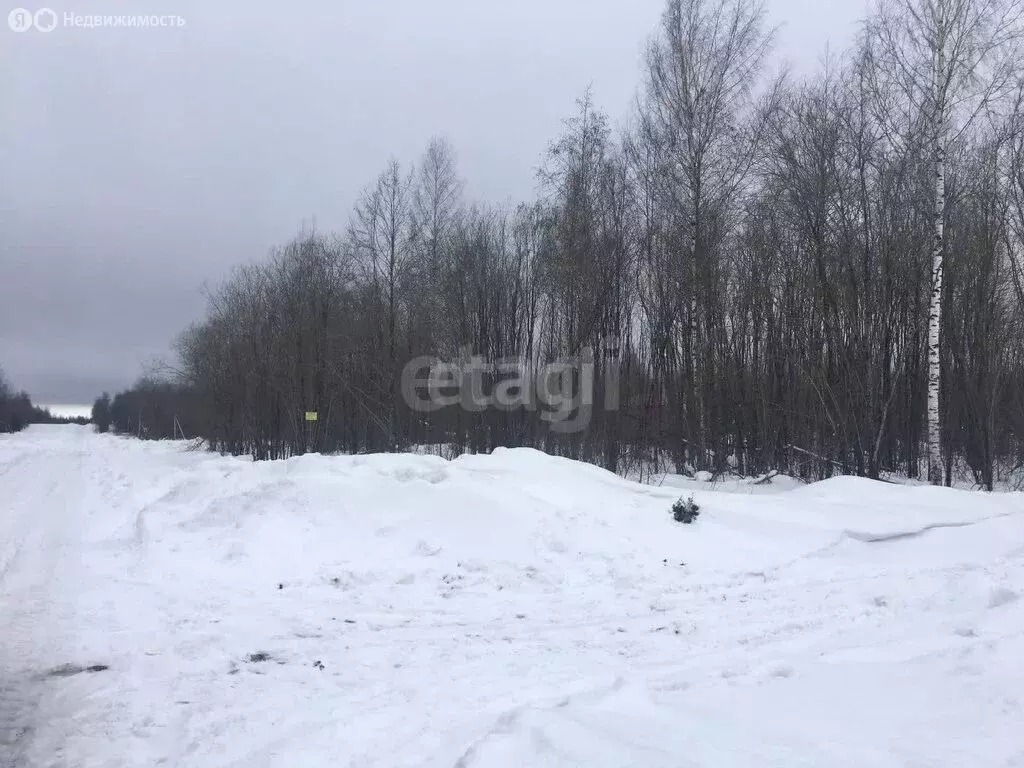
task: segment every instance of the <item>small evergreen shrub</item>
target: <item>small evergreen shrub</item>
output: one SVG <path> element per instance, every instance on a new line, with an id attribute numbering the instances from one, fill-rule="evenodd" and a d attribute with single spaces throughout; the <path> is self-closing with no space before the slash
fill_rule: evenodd
<path id="1" fill-rule="evenodd" d="M 699 515 L 700 507 L 694 501 L 692 495 L 685 500 L 681 498 L 674 504 L 672 508 L 673 518 L 678 522 L 686 524 L 692 524 Z"/>

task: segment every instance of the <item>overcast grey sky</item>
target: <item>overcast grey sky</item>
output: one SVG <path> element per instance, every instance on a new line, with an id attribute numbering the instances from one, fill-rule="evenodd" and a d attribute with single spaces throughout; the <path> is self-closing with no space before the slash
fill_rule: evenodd
<path id="1" fill-rule="evenodd" d="M 38 403 L 90 402 L 101 391 L 128 387 L 147 360 L 166 354 L 175 336 L 203 311 L 202 284 L 220 278 L 234 264 L 256 260 L 314 216 L 320 229 L 342 229 L 356 195 L 393 155 L 404 161 L 416 161 L 432 135 L 444 135 L 455 145 L 469 196 L 499 201 L 530 197 L 540 156 L 587 85 L 615 122 L 626 118 L 640 78 L 640 59 L 646 38 L 656 29 L 663 0 L 346 0 L 267 3 L 254 0 L 85 0 L 74 4 L 47 3 L 58 14 L 176 14 L 186 20 L 184 28 L 57 28 L 50 32 L 0 30 L 0 367 Z M 781 25 L 777 53 L 799 72 L 811 72 L 827 48 L 844 49 L 865 9 L 865 0 L 768 0 L 772 22 Z M 39 3 L 8 0 L 2 18 L 16 5 L 36 11 Z"/>

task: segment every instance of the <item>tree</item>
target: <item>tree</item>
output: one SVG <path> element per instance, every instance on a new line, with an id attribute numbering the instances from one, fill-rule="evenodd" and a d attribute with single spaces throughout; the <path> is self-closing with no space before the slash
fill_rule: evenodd
<path id="1" fill-rule="evenodd" d="M 99 433 L 106 433 L 109 429 L 111 421 L 111 399 L 109 393 L 105 392 L 94 403 L 92 409 L 91 418 Z"/>
<path id="2" fill-rule="evenodd" d="M 980 114 L 995 108 L 1015 82 L 1014 73 L 1019 56 L 1021 2 L 1017 0 L 890 0 L 873 21 L 872 30 L 879 39 L 882 58 L 880 76 L 894 79 L 906 98 L 905 120 L 926 125 L 926 142 L 934 179 L 933 231 L 930 258 L 930 282 L 927 345 L 928 366 L 927 415 L 928 480 L 935 485 L 943 483 L 942 422 L 940 404 L 942 373 L 941 337 L 944 289 L 943 285 L 947 211 L 947 159 L 950 142 L 960 137 Z"/>
<path id="3" fill-rule="evenodd" d="M 457 226 L 462 215 L 464 181 L 458 175 L 456 152 L 447 140 L 435 137 L 429 144 L 415 175 L 410 226 L 411 238 L 415 252 L 408 281 L 410 305 L 410 334 L 419 336 L 428 345 L 441 352 L 438 347 L 445 335 L 441 327 L 446 323 L 445 302 L 437 300 L 445 291 L 445 283 L 451 278 L 453 250 Z M 454 349 L 444 349 L 445 354 L 454 354 Z"/>
<path id="4" fill-rule="evenodd" d="M 685 248 L 687 264 L 673 264 L 672 285 L 688 299 L 679 306 L 685 314 L 682 356 L 684 363 L 685 408 L 687 419 L 688 459 L 700 468 L 708 462 L 705 391 L 711 374 L 707 357 L 701 354 L 712 342 L 710 325 L 716 321 L 707 302 L 718 270 L 719 248 L 728 227 L 728 209 L 735 201 L 754 162 L 766 127 L 765 116 L 770 110 L 758 101 L 756 91 L 775 32 L 766 28 L 764 6 L 759 0 L 669 0 L 658 35 L 648 48 L 645 95 L 641 113 L 642 130 L 663 161 L 662 173 L 668 180 L 660 189 L 675 210 L 673 227 L 682 230 L 676 238 L 676 251 Z M 776 96 L 781 82 L 770 92 Z"/>
<path id="5" fill-rule="evenodd" d="M 414 262 L 413 197 L 413 177 L 411 172 L 405 172 L 397 160 L 392 159 L 373 185 L 365 191 L 357 206 L 349 231 L 349 240 L 357 262 L 362 268 L 382 322 L 383 336 L 379 339 L 384 358 L 377 362 L 379 381 L 377 387 L 383 402 L 394 403 L 398 395 L 399 372 L 398 367 L 400 316 L 403 309 L 402 288 L 411 276 Z M 387 417 L 387 439 L 392 446 L 400 439 L 397 408 L 391 407 Z"/>
<path id="6" fill-rule="evenodd" d="M 989 489 L 1024 467 L 1024 89 L 1012 95 L 1017 0 L 887 0 L 851 50 L 800 83 L 761 80 L 772 34 L 758 0 L 668 0 L 660 29 L 650 45 L 635 125 L 618 135 L 588 92 L 544 157 L 540 195 L 512 209 L 464 199 L 452 147 L 436 139 L 413 171 L 394 160 L 361 197 L 343 236 L 304 232 L 263 261 L 238 270 L 210 294 L 207 316 L 181 336 L 178 379 L 141 381 L 110 404 L 114 430 L 150 438 L 185 434 L 202 438 L 215 450 L 273 460 L 312 450 L 362 452 L 429 446 L 445 454 L 525 445 L 640 476 L 662 471 L 758 474 L 780 471 L 809 480 L 847 473 L 877 478 L 891 472 L 969 477 Z M 441 359 L 483 398 L 553 362 L 588 358 L 593 349 L 593 409 L 572 433 L 556 430 L 531 403 L 465 410 L 444 391 L 448 405 L 424 414 L 395 385 L 408 362 Z"/>
<path id="7" fill-rule="evenodd" d="M 0 433 L 11 432 L 19 432 L 30 424 L 51 422 L 55 420 L 49 412 L 44 409 L 33 406 L 29 396 L 25 391 L 15 392 L 8 381 L 2 369 L 0 369 Z"/>

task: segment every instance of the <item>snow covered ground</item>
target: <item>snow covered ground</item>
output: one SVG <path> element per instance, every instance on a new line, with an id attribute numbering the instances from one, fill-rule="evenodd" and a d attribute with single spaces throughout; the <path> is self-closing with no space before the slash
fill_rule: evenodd
<path id="1" fill-rule="evenodd" d="M 428 456 L 307 457 L 264 465 L 189 451 L 180 443 L 151 444 L 99 435 L 73 427 L 38 427 L 0 442 L 0 766 L 418 766 L 444 768 L 551 766 L 715 767 L 1024 766 L 1024 496 L 895 486 L 848 478 L 770 493 L 696 492 L 703 514 L 693 527 L 674 523 L 668 510 L 679 489 L 638 485 L 593 467 L 521 449 L 448 461 Z"/>

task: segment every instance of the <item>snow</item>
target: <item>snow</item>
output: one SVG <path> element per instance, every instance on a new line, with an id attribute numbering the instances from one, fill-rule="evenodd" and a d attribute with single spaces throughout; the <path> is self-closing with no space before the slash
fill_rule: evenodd
<path id="1" fill-rule="evenodd" d="M 262 464 L 189 450 L 184 443 L 144 443 L 59 425 L 0 439 L 0 766 L 415 766 L 445 768 L 536 766 L 787 766 L 1024 766 L 1024 496 L 901 486 L 844 477 L 801 488 L 787 481 L 743 488 L 696 482 L 685 488 L 703 509 L 694 526 L 675 524 L 668 510 L 682 490 L 674 484 L 640 485 L 591 466 L 522 449 L 449 460 L 423 455 L 308 457 Z"/>
<path id="2" fill-rule="evenodd" d="M 87 404 L 43 404 L 39 406 L 57 418 L 75 419 L 80 418 L 91 418 L 92 406 Z"/>

